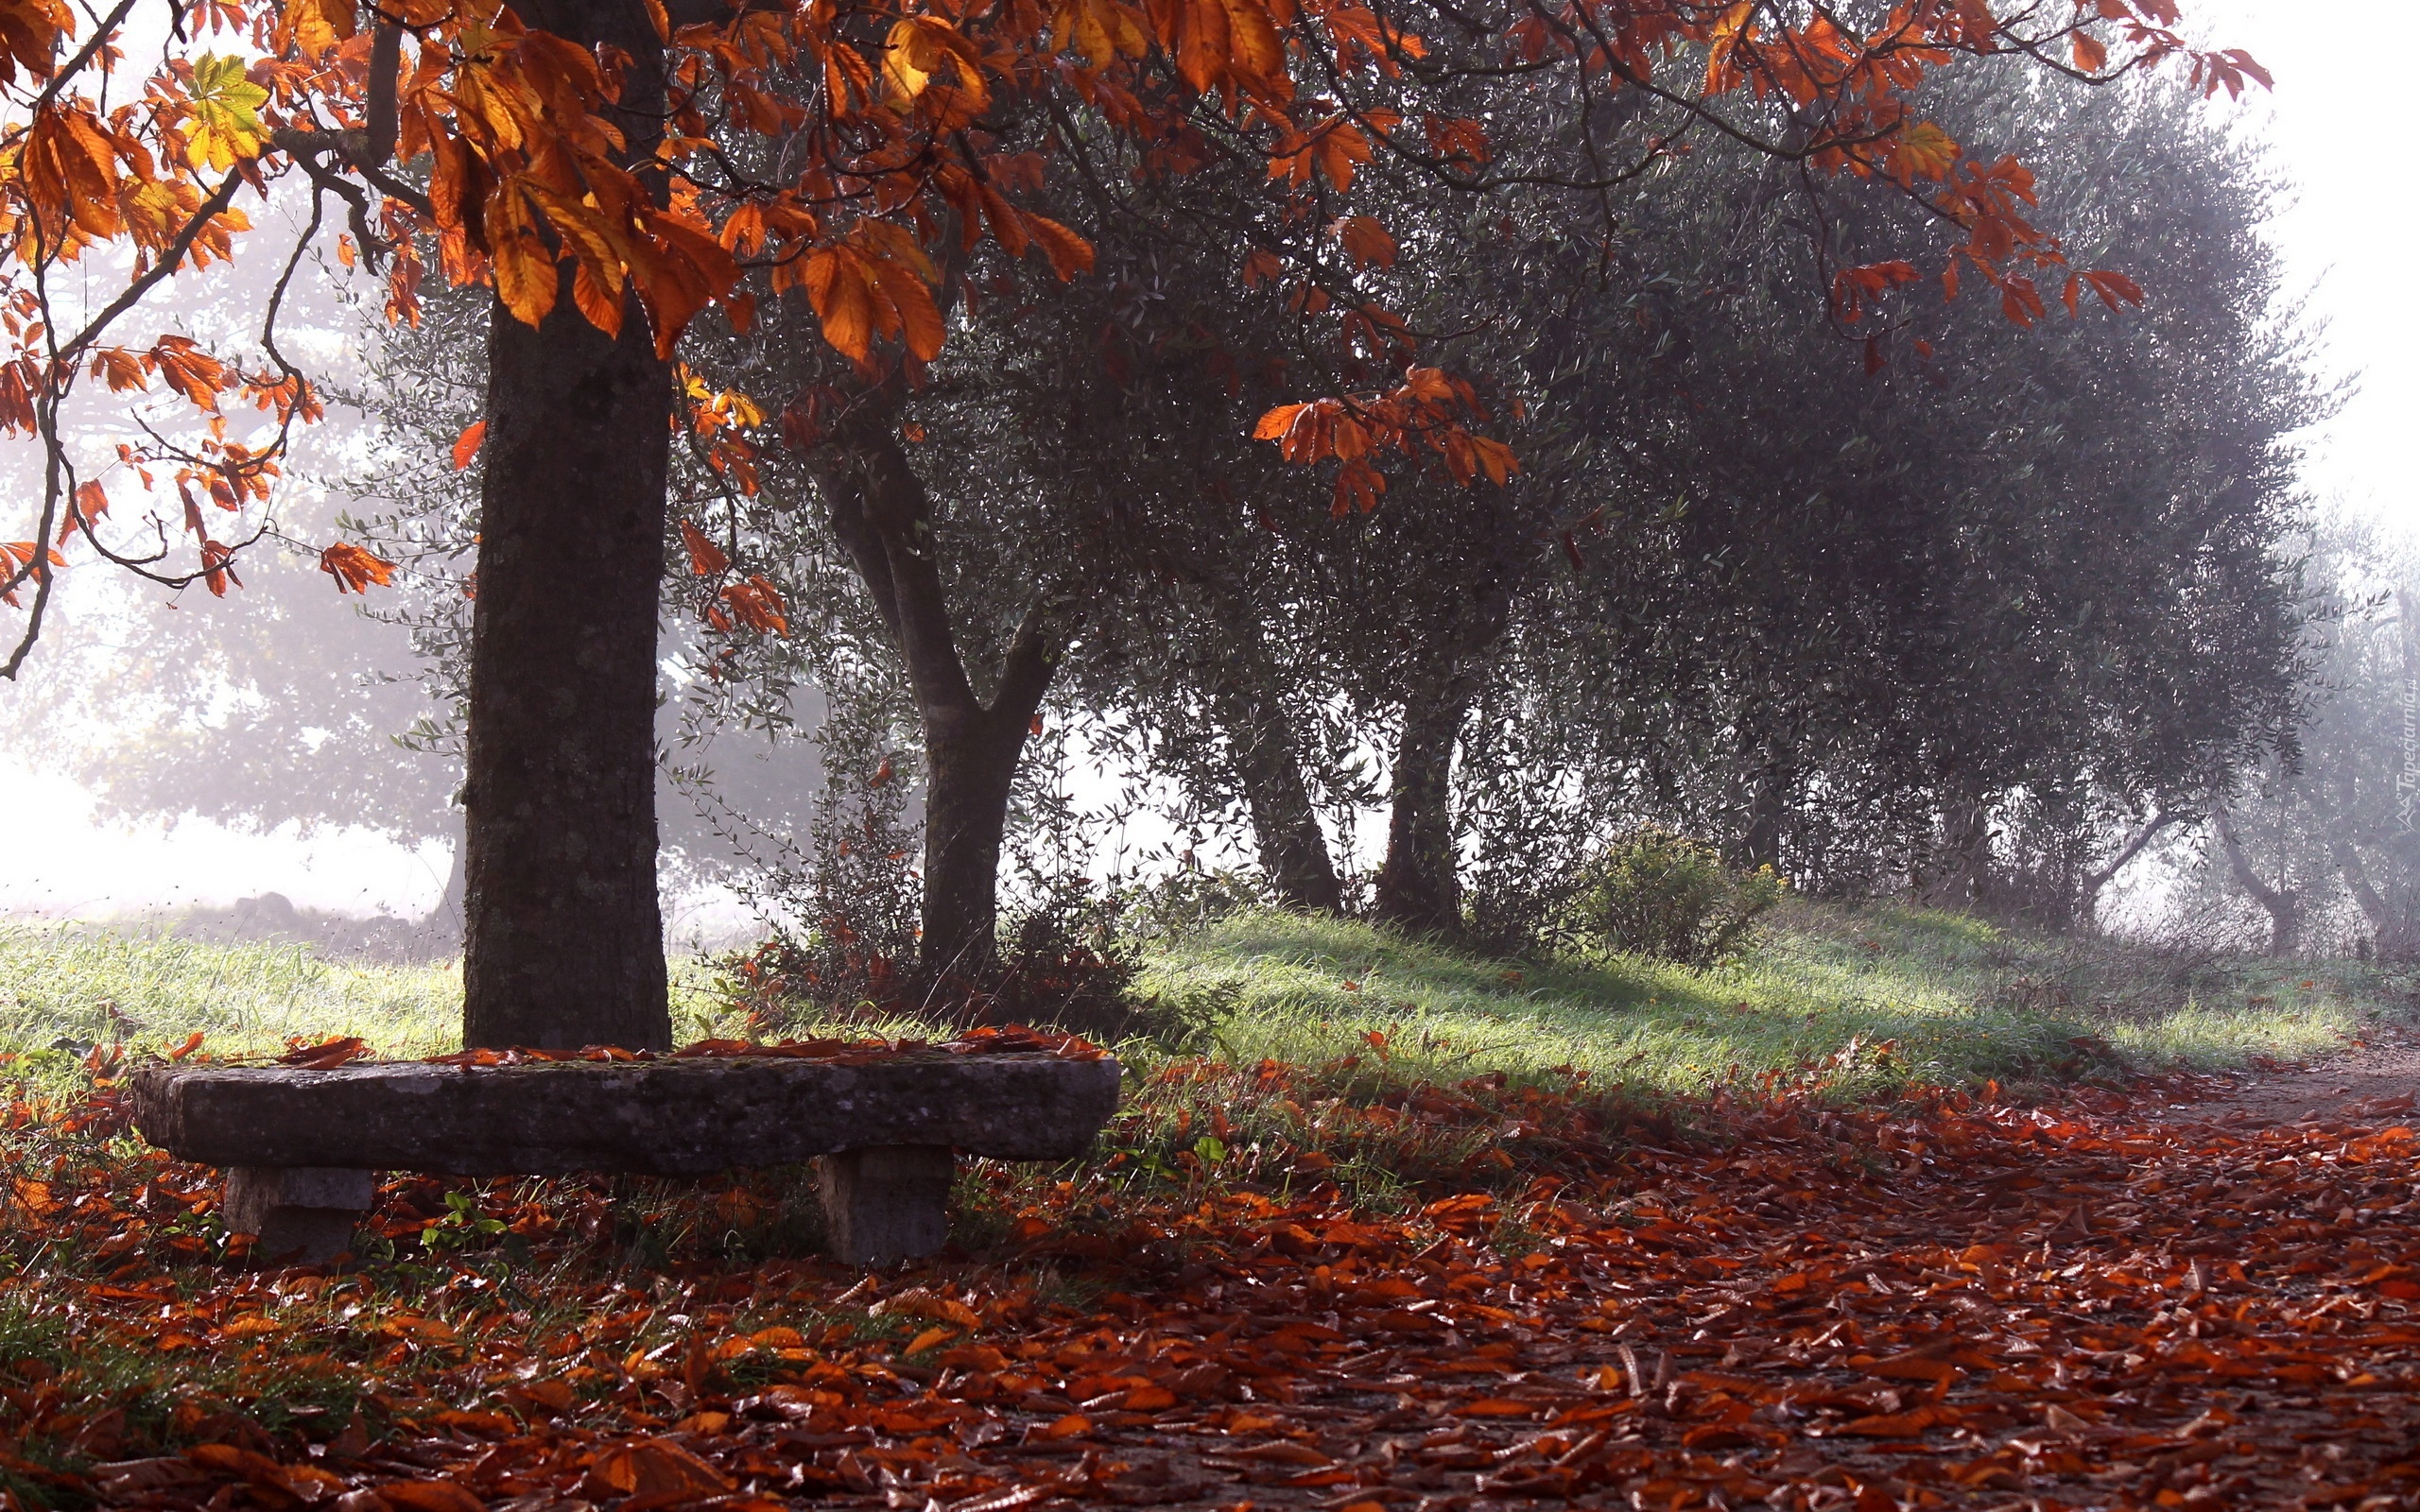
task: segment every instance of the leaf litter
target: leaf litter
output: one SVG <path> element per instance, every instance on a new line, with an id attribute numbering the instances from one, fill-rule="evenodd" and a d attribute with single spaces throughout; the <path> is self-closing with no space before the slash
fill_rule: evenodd
<path id="1" fill-rule="evenodd" d="M 2182 1122 L 2177 1105 L 2224 1091 L 2219 1079 L 2181 1074 L 2027 1104 L 1989 1087 L 1842 1105 L 1811 1081 L 1720 1093 L 1688 1131 L 1651 1122 L 1609 1128 L 1581 1094 L 1524 1091 L 1519 1122 L 1555 1159 L 1498 1191 L 1431 1186 L 1393 1204 L 1348 1194 L 1318 1149 L 1288 1149 L 1247 1180 L 1103 1183 L 1095 1165 L 1049 1173 L 976 1162 L 966 1192 L 994 1229 L 976 1248 L 893 1275 L 699 1245 L 643 1267 L 614 1236 L 629 1183 L 389 1181 L 357 1269 L 227 1269 L 212 1174 L 130 1142 L 99 1051 L 90 1092 L 46 1101 L 21 1088 L 0 1121 L 10 1160 L 0 1279 L 0 1490 L 9 1504 L 212 1512 L 643 1512 L 810 1505 L 994 1512 L 1046 1503 L 1371 1512 L 1569 1505 L 1848 1512 L 2110 1507 L 2420 1508 L 2420 1241 L 2410 1097 L 2360 1104 L 2291 1125 Z M 648 1185 L 666 1228 L 745 1227 L 779 1195 L 758 1177 Z M 1435 1119 L 1503 1118 L 1484 1080 L 1409 1098 Z"/>

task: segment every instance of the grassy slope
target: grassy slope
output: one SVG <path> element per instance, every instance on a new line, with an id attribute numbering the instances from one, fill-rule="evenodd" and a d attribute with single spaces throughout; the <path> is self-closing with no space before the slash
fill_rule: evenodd
<path id="1" fill-rule="evenodd" d="M 1861 1079 L 1951 1081 L 2068 1074 L 2111 1064 L 2099 1040 L 2135 1064 L 2227 1064 L 2259 1054 L 2296 1058 L 2331 1049 L 2372 1014 L 2400 1011 L 2405 984 L 2356 964 L 2189 960 L 2120 943 L 2026 941 L 1962 916 L 1899 910 L 1845 910 L 1793 903 L 1763 945 L 1741 961 L 1704 972 L 1631 959 L 1518 967 L 1463 956 L 1346 921 L 1271 914 L 1236 918 L 1153 954 L 1141 987 L 1211 1019 L 1218 1056 L 1238 1065 L 1270 1058 L 1309 1066 L 1368 1049 L 1367 1034 L 1384 1033 L 1394 1078 L 1447 1081 L 1499 1069 L 1519 1076 L 1570 1064 L 1596 1080 L 1685 1096 L 1725 1077 L 1838 1057 L 1850 1046 Z M 200 1028 L 220 1052 L 273 1050 L 289 1035 L 357 1034 L 388 1054 L 428 1054 L 454 1048 L 459 987 L 455 968 L 367 966 L 324 958 L 303 946 L 215 944 L 71 927 L 0 924 L 0 1050 L 69 1062 L 53 1041 L 166 1043 Z M 682 1039 L 736 1031 L 700 963 L 676 965 L 676 1014 Z"/>
<path id="2" fill-rule="evenodd" d="M 2401 985 L 2356 963 L 2189 959 L 2121 942 L 2025 940 L 1962 915 L 1891 909 L 1845 910 L 1794 902 L 1760 947 L 1738 962 L 1703 972 L 1632 958 L 1513 969 L 1408 942 L 1355 923 L 1270 914 L 1229 920 L 1157 956 L 1145 988 L 1219 1004 L 1219 1038 L 1228 1059 L 1315 1062 L 1360 1047 L 1369 1031 L 1384 1032 L 1396 1061 L 1420 1061 L 1439 1080 L 1494 1069 L 1535 1073 L 1568 1064 L 1591 1070 L 1599 1085 L 1616 1081 L 1685 1096 L 1723 1078 L 1838 1057 L 1855 1045 L 1858 1067 L 1875 1079 L 1945 1082 L 2068 1074 L 2114 1064 L 2223 1066 L 2261 1055 L 2298 1059 L 2335 1048 L 2371 1015 L 2401 1011 Z"/>
<path id="3" fill-rule="evenodd" d="M 210 1049 L 226 1054 L 275 1051 L 290 1037 L 359 1036 L 383 1053 L 404 1057 L 444 1053 L 459 1047 L 460 978 L 458 965 L 394 966 L 330 958 L 309 945 L 267 943 L 226 944 L 72 925 L 0 923 L 0 1054 L 15 1052 L 36 1063 L 72 1063 L 77 1054 L 52 1045 L 127 1042 L 147 1049 L 203 1030 Z M 676 1025 L 684 1040 L 733 1030 L 709 992 L 710 972 L 695 960 L 674 961 Z"/>
<path id="4" fill-rule="evenodd" d="M 1626 959 L 1523 966 L 1462 956 L 1346 921 L 1269 914 L 1236 918 L 1153 952 L 1139 989 L 1174 1005 L 1173 1021 L 1204 1023 L 1180 1046 L 1135 1041 L 1119 1047 L 1132 1075 L 1121 1111 L 1089 1158 L 1065 1166 L 962 1171 L 960 1230 L 975 1237 L 1011 1210 L 1022 1183 L 1070 1181 L 1097 1214 L 1114 1213 L 1129 1192 L 1240 1182 L 1288 1191 L 1333 1179 L 1373 1211 L 1392 1211 L 1443 1191 L 1514 1190 L 1580 1158 L 1633 1115 L 1659 1122 L 1723 1080 L 1775 1073 L 1824 1096 L 1885 1095 L 1907 1083 L 2053 1080 L 2187 1063 L 2205 1066 L 2324 1055 L 2372 1019 L 2406 1013 L 2411 982 L 2350 963 L 2192 961 L 2108 942 L 2029 942 L 1956 915 L 1793 905 L 1764 943 L 1742 961 L 1703 973 Z M 230 946 L 66 928 L 0 925 L 0 1078 L 61 1094 L 87 1081 L 79 1046 L 100 1040 L 150 1051 L 203 1028 L 219 1055 L 279 1049 L 287 1036 L 358 1035 L 389 1056 L 439 1052 L 455 1046 L 460 985 L 455 969 L 354 966 L 291 946 Z M 675 963 L 677 1037 L 745 1034 L 745 1018 L 716 995 L 710 966 Z M 812 1209 L 811 1182 L 759 1173 L 770 1236 Z M 928 1034 L 926 1027 L 857 1022 L 793 1027 Z M 0 1162 L 29 1154 L 0 1136 Z"/>

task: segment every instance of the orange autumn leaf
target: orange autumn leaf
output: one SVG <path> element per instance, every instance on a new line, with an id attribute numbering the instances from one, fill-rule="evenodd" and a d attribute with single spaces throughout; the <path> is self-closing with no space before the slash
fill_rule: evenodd
<path id="1" fill-rule="evenodd" d="M 396 564 L 353 543 L 338 541 L 323 549 L 320 562 L 320 570 L 332 577 L 338 592 L 364 593 L 370 585 L 385 586 L 390 582 Z"/>
<path id="2" fill-rule="evenodd" d="M 104 1506 L 159 1489 L 207 1500 L 216 1481 L 260 1502 L 324 1503 L 358 1482 L 395 1509 L 467 1512 L 483 1459 L 504 1448 L 547 1493 L 654 1510 L 700 1502 L 753 1510 L 739 1484 L 766 1435 L 942 1443 L 974 1487 L 946 1504 L 1028 1505 L 1066 1490 L 1036 1472 L 1037 1448 L 1098 1447 L 1104 1488 L 1117 1490 L 1137 1445 L 1198 1480 L 1214 1473 L 1392 1505 L 1410 1491 L 1532 1492 L 1672 1483 L 1729 1457 L 1792 1490 L 1938 1466 L 1945 1486 L 1986 1493 L 2020 1472 L 2077 1505 L 2113 1475 L 2176 1475 L 2294 1460 L 2313 1421 L 2358 1422 L 2321 1495 L 2388 1478 L 2415 1410 L 2400 1388 L 2420 1328 L 2386 1310 L 2411 1281 L 2420 1217 L 2401 1197 L 2420 1143 L 2402 1105 L 2292 1125 L 2228 1124 L 2194 1106 L 2230 1084 L 2183 1073 L 2131 1091 L 2079 1089 L 2006 1103 L 1981 1090 L 1906 1088 L 1882 1100 L 1845 1097 L 1821 1077 L 1698 1104 L 1692 1126 L 1723 1129 L 1720 1144 L 1681 1144 L 1583 1090 L 1480 1075 L 1406 1088 L 1401 1104 L 1333 1100 L 1326 1115 L 1362 1141 L 1413 1127 L 1513 1145 L 1553 1141 L 1553 1168 L 1477 1192 L 1461 1167 L 1377 1206 L 1333 1186 L 1137 1185 L 1118 1199 L 1131 1233 L 1110 1241 L 1070 1221 L 1083 1196 L 1046 1185 L 1002 1232 L 1093 1290 L 1040 1298 L 1011 1271 L 885 1278 L 695 1251 L 677 1257 L 697 1296 L 767 1296 L 799 1321 L 846 1309 L 883 1318 L 977 1319 L 998 1340 L 903 1350 L 903 1336 L 778 1325 L 747 1332 L 729 1312 L 669 1314 L 583 1254 L 570 1220 L 606 1210 L 586 1184 L 496 1180 L 462 1193 L 561 1270 L 549 1323 L 514 1322 L 512 1297 L 447 1299 L 448 1318 L 378 1312 L 360 1337 L 389 1354 L 382 1384 L 424 1416 L 393 1433 L 429 1469 L 400 1481 L 334 1475 L 354 1462 L 216 1442 L 175 1457 L 103 1464 Z M 139 1345 L 163 1372 L 215 1349 L 236 1368 L 267 1341 L 334 1325 L 283 1311 L 251 1275 L 132 1265 L 75 1283 L 87 1337 Z M 214 1178 L 164 1159 L 62 1164 L 52 1180 L 15 1179 L 9 1217 L 86 1244 L 199 1245 L 180 1220 Z M 1235 1139 L 1268 1109 L 1323 1086 L 1318 1067 L 1175 1060 L 1182 1138 Z M 619 1381 L 721 1400 L 686 1413 L 676 1435 L 617 1435 Z M 687 1046 L 684 1056 L 911 1055 L 886 1042 L 727 1040 Z M 1191 1345 L 1209 1292 L 1242 1280 L 1305 1307 L 1220 1314 L 1217 1353 Z M 81 1104 L 0 1104 L 14 1139 L 38 1142 L 110 1108 L 105 1090 Z M 681 1223 L 752 1205 L 772 1191 L 743 1172 L 696 1185 L 669 1211 Z M 996 1391 L 1009 1374 L 1081 1411 L 1025 1416 L 1025 1431 L 950 1434 L 1003 1418 Z M 1339 1406 L 1373 1420 L 1410 1411 L 1387 1460 L 1331 1432 Z M 1183 1232 L 1190 1273 L 1135 1254 L 1135 1233 Z M 467 1381 L 527 1416 L 447 1406 L 434 1389 Z M 2239 1411 L 2273 1380 L 2312 1403 L 2293 1415 Z M 1685 1339 L 1629 1326 L 1636 1316 L 1686 1319 Z M 1024 1045 L 1024 1034 L 978 1029 L 964 1044 Z M 2132 1391 L 2083 1389 L 2126 1371 Z"/>
<path id="3" fill-rule="evenodd" d="M 324 1070 L 367 1057 L 371 1053 L 368 1046 L 359 1037 L 335 1037 L 313 1044 L 292 1040 L 285 1053 L 276 1057 L 280 1064 L 305 1070 Z"/>
<path id="4" fill-rule="evenodd" d="M 1337 235 L 1348 255 L 1358 267 L 1382 267 L 1392 266 L 1397 257 L 1397 247 L 1393 239 L 1375 219 L 1366 215 L 1345 217 L 1338 225 Z"/>
<path id="5" fill-rule="evenodd" d="M 1927 1407 L 1910 1412 L 1864 1417 L 1849 1421 L 1838 1430 L 1841 1434 L 1874 1438 L 1899 1438 L 1919 1436 L 1935 1427 L 1957 1422 L 1959 1417 L 1954 1411 Z"/>
<path id="6" fill-rule="evenodd" d="M 649 1438 L 627 1442 L 598 1453 L 588 1476 L 599 1492 L 631 1497 L 652 1506 L 668 1505 L 731 1491 L 734 1482 L 690 1451 L 668 1439 Z"/>
<path id="7" fill-rule="evenodd" d="M 459 1485 L 446 1480 L 420 1480 L 386 1483 L 373 1487 L 374 1494 L 391 1506 L 409 1512 L 486 1512 L 485 1503 Z"/>
<path id="8" fill-rule="evenodd" d="M 458 437 L 452 448 L 451 458 L 456 471 L 466 471 L 482 447 L 487 428 L 487 420 L 481 419 L 467 425 Z"/>
<path id="9" fill-rule="evenodd" d="M 60 40 L 74 31 L 75 23 L 71 9 L 60 0 L 9 0 L 0 6 L 0 84 L 14 84 L 22 75 L 37 78 L 50 77 L 57 64 Z"/>
<path id="10" fill-rule="evenodd" d="M 742 581 L 727 585 L 718 595 L 734 619 L 755 632 L 776 635 L 786 634 L 788 627 L 784 600 L 772 584 L 760 575 L 752 575 Z"/>
<path id="11" fill-rule="evenodd" d="M 688 557 L 689 569 L 694 576 L 716 576 L 728 570 L 731 564 L 728 555 L 690 520 L 683 518 L 679 522 L 682 539 Z"/>

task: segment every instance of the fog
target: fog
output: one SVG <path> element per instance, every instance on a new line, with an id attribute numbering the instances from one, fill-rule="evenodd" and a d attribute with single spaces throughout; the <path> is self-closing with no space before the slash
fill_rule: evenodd
<path id="1" fill-rule="evenodd" d="M 2305 477 L 2316 496 L 2338 499 L 2405 532 L 2420 526 L 2420 500 L 2410 481 L 2420 476 L 2420 433 L 2410 421 L 2420 408 L 2420 306 L 2411 299 L 2406 251 L 2420 208 L 2380 182 L 2377 146 L 2397 139 L 2402 84 L 2393 48 L 2345 46 L 2347 32 L 2294 0 L 2197 0 L 2187 7 L 2212 39 L 2251 50 L 2276 77 L 2274 94 L 2222 108 L 2241 115 L 2243 129 L 2267 140 L 2300 192 L 2275 208 L 2271 235 L 2284 255 L 2289 275 L 2308 289 L 2311 312 L 2325 325 L 2325 350 L 2338 371 L 2358 378 L 2359 390 L 2340 415 L 2309 438 Z"/>
<path id="2" fill-rule="evenodd" d="M 221 906 L 274 890 L 306 910 L 418 919 L 441 910 L 455 849 L 454 759 L 395 743 L 418 719 L 447 720 L 408 627 L 369 619 L 300 553 L 257 549 L 243 559 L 244 588 L 221 602 L 197 587 L 173 593 L 82 566 L 67 574 L 55 626 L 8 701 L 0 769 L 13 819 L 9 860 L 0 870 L 0 910 L 53 918 L 105 919 Z M 2251 49 L 2277 77 L 2275 94 L 2226 108 L 2273 146 L 2300 193 L 2277 208 L 2271 232 L 2324 329 L 2326 362 L 2360 385 L 2341 414 L 2308 439 L 2309 490 L 2402 532 L 2420 524 L 2420 504 L 2406 482 L 2420 473 L 2420 304 L 2408 299 L 2402 248 L 2418 211 L 2380 185 L 2373 148 L 2400 124 L 2391 48 L 2349 49 L 2290 0 L 2204 0 L 2194 8 L 2208 37 Z M 275 509 L 283 531 L 303 541 L 330 539 L 338 512 L 358 507 L 344 481 L 373 462 L 369 420 L 342 409 L 302 438 Z M 726 861 L 688 797 L 666 786 L 667 919 L 675 934 L 728 937 L 747 929 L 747 912 L 721 881 Z M 332 295 L 342 280 L 301 281 L 309 291 L 289 318 L 295 347 L 339 387 L 359 383 L 374 316 Z M 818 782 L 813 745 L 796 733 L 781 738 L 723 736 L 708 758 L 761 808 L 804 800 Z M 231 278 L 265 278 L 250 265 L 181 282 L 181 302 L 196 334 L 221 335 L 219 314 L 252 301 L 225 298 Z M 676 688 L 663 734 L 679 763 L 700 761 L 701 751 L 682 747 Z M 1163 843 L 1172 832 L 1137 816 L 1128 837 L 1136 846 Z M 35 447 L 21 441 L 5 475 L 24 490 Z M 1107 791 L 1100 773 L 1074 777 L 1088 798 Z M 802 732 L 814 728 L 812 699 L 797 713 Z M 2145 907 L 2139 879 L 2129 910 Z"/>

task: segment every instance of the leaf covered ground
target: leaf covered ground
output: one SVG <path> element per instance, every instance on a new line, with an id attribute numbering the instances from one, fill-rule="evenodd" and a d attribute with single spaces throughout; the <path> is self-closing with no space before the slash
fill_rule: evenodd
<path id="1" fill-rule="evenodd" d="M 976 1163 L 961 1185 L 959 1252 L 871 1279 L 812 1258 L 812 1213 L 795 1172 L 723 1181 L 389 1182 L 358 1263 L 343 1270 L 228 1268 L 211 1172 L 172 1162 L 125 1135 L 114 1087 L 18 1095 L 2 1120 L 12 1183 L 0 1248 L 0 1476 L 18 1505 L 426 1512 L 833 1505 L 990 1512 L 1040 1504 L 1346 1509 L 1613 1506 L 1824 1509 L 2188 1506 L 2420 1507 L 2420 1147 L 2404 1099 L 2265 1125 L 2204 1099 L 2223 1084 L 2193 1073 L 2038 1098 L 1909 1087 L 1888 1100 L 1841 1101 L 1821 1069 L 1723 1091 L 1685 1121 L 1625 1111 L 1573 1077 L 1559 1091 L 1489 1077 L 1400 1089 L 1357 1108 L 1290 1068 L 1172 1061 L 1137 1098 L 1209 1087 L 1188 1148 L 1135 1150 L 1052 1173 Z M 1516 1152 L 1376 1193 L 1346 1183 L 1312 1133 L 1355 1123 L 1437 1130 L 1431 1148 Z M 1298 1108 L 1293 1143 L 1228 1125 L 1254 1090 Z"/>

